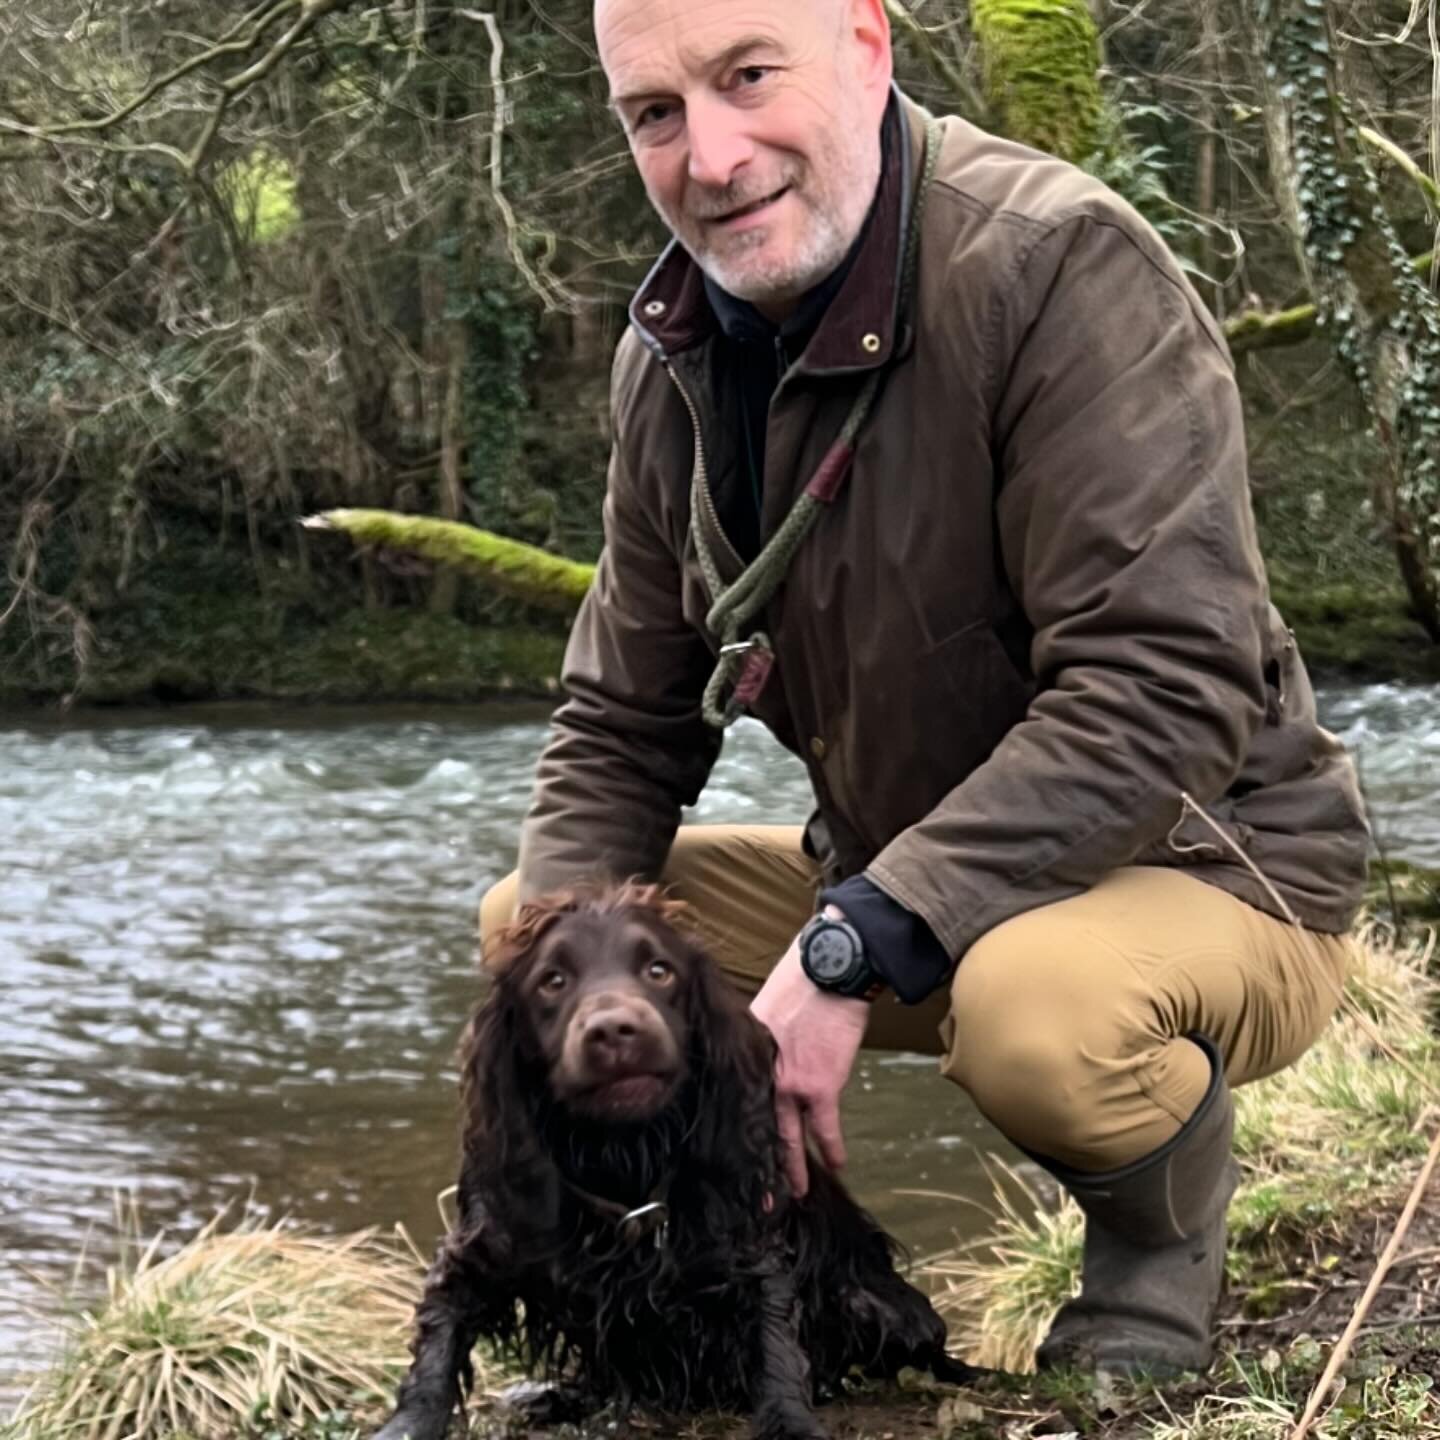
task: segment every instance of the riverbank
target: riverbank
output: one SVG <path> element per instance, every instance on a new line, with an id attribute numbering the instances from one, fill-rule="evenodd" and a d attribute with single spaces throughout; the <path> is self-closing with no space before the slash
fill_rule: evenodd
<path id="1" fill-rule="evenodd" d="M 18 631 L 0 641 L 0 708 L 167 706 L 243 700 L 302 705 L 477 702 L 504 696 L 547 698 L 557 693 L 566 634 L 553 620 L 532 621 L 514 611 L 498 621 L 432 613 L 421 605 L 364 610 L 358 602 L 320 609 L 311 601 L 289 605 L 232 588 L 120 602 L 96 621 L 88 663 L 77 671 L 66 637 L 43 656 L 36 641 L 17 645 Z M 1279 572 L 1274 594 L 1316 682 L 1440 684 L 1440 650 L 1407 611 L 1400 588 L 1344 583 L 1305 589 L 1291 572 Z"/>
<path id="2" fill-rule="evenodd" d="M 492 595 L 463 578 L 451 597 L 437 597 L 432 571 L 412 558 L 361 557 L 347 537 L 304 529 L 299 514 L 272 517 L 248 536 L 234 517 L 155 505 L 147 513 L 146 542 L 132 555 L 58 563 L 44 585 L 74 608 L 68 617 L 21 606 L 0 631 L 0 708 L 157 706 L 237 700 L 299 704 L 467 703 L 510 694 L 545 698 L 555 693 L 567 629 L 565 622 Z M 1440 684 L 1440 651 L 1409 612 L 1394 560 L 1369 509 L 1369 475 L 1378 458 L 1347 386 L 1312 383 L 1325 351 L 1307 346 L 1267 361 L 1261 376 L 1242 368 L 1255 516 L 1274 596 L 1317 682 Z M 582 500 L 598 510 L 599 484 L 571 496 L 575 514 L 562 542 L 592 560 L 599 515 L 581 515 Z M 517 537 L 556 544 L 556 529 L 521 525 Z M 7 578 L 0 574 L 0 613 L 10 604 Z"/>
<path id="3" fill-rule="evenodd" d="M 1245 1176 L 1231 1211 L 1231 1285 L 1222 1320 L 1222 1356 L 1210 1377 L 1159 1388 L 1013 1373 L 964 1392 L 934 1387 L 917 1376 L 908 1387 L 862 1388 L 824 1412 L 836 1440 L 973 1440 L 1071 1433 L 1120 1440 L 1280 1440 L 1289 1431 L 1334 1350 L 1422 1163 L 1440 1112 L 1440 1037 L 1436 1034 L 1433 936 L 1401 945 L 1374 931 L 1365 933 L 1342 1012 L 1297 1066 L 1237 1093 L 1236 1151 Z M 296 1246 L 281 1226 L 234 1238 L 214 1232 L 173 1253 L 141 1246 L 109 1278 L 109 1300 L 71 1319 L 69 1353 L 38 1386 L 27 1409 L 0 1430 L 2 1440 L 96 1440 L 128 1433 L 140 1440 L 352 1440 L 373 1428 L 401 1363 L 403 1292 L 419 1288 L 420 1259 L 366 1237 Z M 1080 1236 L 1079 1213 L 1029 1189 L 1024 1175 L 996 1169 L 1005 1200 L 988 1235 L 920 1267 L 951 1323 L 954 1346 L 977 1362 L 1021 1373 L 1054 1308 L 1076 1285 Z M 1422 1204 L 1345 1364 L 1319 1434 L 1330 1440 L 1440 1440 L 1440 1188 L 1439 1181 Z M 594 1440 L 646 1440 L 672 1435 L 738 1440 L 746 1428 L 733 1420 L 603 1416 L 583 1427 L 543 1433 Z M 538 1434 L 493 1403 L 507 1379 L 503 1366 L 483 1363 L 470 1433 L 493 1440 Z M 327 1246 L 345 1265 L 316 1267 Z M 268 1267 L 236 1271 L 236 1247 L 248 1264 Z"/>
<path id="4" fill-rule="evenodd" d="M 1209 1377 L 1165 1385 L 1102 1384 L 1074 1375 L 999 1377 L 967 1392 L 935 1385 L 926 1376 L 910 1376 L 901 1387 L 862 1386 L 821 1413 L 834 1440 L 1013 1440 L 1056 1435 L 1086 1436 L 1088 1440 L 1284 1440 L 1306 1404 L 1373 1273 L 1376 1257 L 1393 1227 L 1402 1203 L 1396 1194 L 1339 1228 L 1320 1230 L 1304 1245 L 1297 1235 L 1268 1254 L 1278 1278 L 1233 1285 L 1220 1315 L 1222 1356 Z M 1440 1195 L 1431 1193 L 1414 1216 L 1400 1257 L 1382 1286 L 1329 1396 L 1318 1435 L 1327 1440 L 1436 1440 L 1440 1435 L 1440 1400 L 1435 1389 L 1440 1357 Z M 472 1406 L 470 1440 L 648 1440 L 677 1435 L 690 1440 L 744 1440 L 749 1428 L 738 1420 L 603 1416 L 588 1425 L 538 1430 L 483 1399 Z M 374 1399 L 366 1405 L 338 1404 L 302 1426 L 274 1422 L 259 1403 L 255 1423 L 221 1430 L 226 1440 L 362 1440 L 384 1417 L 384 1405 Z M 58 1440 L 64 1429 L 20 1421 L 0 1426 L 2 1440 Z M 506 1376 L 481 1370 L 480 1385 L 503 1394 Z M 187 1440 L 193 1432 L 163 1428 L 148 1433 L 169 1440 Z"/>

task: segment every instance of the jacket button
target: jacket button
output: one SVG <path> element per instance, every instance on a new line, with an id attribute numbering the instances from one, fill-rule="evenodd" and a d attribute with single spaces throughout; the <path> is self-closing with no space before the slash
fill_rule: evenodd
<path id="1" fill-rule="evenodd" d="M 827 746 L 822 738 L 815 736 L 810 739 L 809 748 L 812 755 L 817 761 L 824 761 L 827 751 Z"/>
<path id="2" fill-rule="evenodd" d="M 864 335 L 861 342 L 863 349 L 870 354 L 878 353 L 882 344 L 881 337 L 873 331 Z"/>
<path id="3" fill-rule="evenodd" d="M 657 318 L 665 313 L 666 307 L 665 301 L 657 300 L 653 300 L 644 305 L 644 312 L 647 317 L 652 318 Z"/>

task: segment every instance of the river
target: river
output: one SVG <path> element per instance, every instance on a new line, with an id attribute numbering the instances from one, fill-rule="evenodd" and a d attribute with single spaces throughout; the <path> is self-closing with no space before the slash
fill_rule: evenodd
<path id="1" fill-rule="evenodd" d="M 107 1256 L 114 1196 L 135 1197 L 146 1226 L 186 1234 L 229 1201 L 343 1230 L 402 1221 L 427 1246 L 436 1228 L 436 1196 L 453 1178 L 453 1044 L 477 990 L 472 919 L 483 887 L 508 870 L 546 722 L 543 708 L 332 711 L 245 709 L 0 719 L 0 1236 L 0 1392 L 44 1355 L 52 1291 L 82 1251 Z M 974 1230 L 988 1186 L 979 1156 L 1005 1146 L 926 1060 L 867 1056 L 846 1103 L 853 1187 L 921 1255 Z M 1440 688 L 1374 687 L 1323 692 L 1324 717 L 1355 749 L 1386 852 L 1440 867 Z M 795 822 L 809 810 L 805 770 L 748 721 L 738 727 L 692 820 Z"/>

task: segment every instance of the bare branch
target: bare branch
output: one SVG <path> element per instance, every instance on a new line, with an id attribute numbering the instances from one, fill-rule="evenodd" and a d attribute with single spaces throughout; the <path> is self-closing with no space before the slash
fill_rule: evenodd
<path id="1" fill-rule="evenodd" d="M 490 73 L 493 93 L 489 170 L 491 193 L 504 222 L 508 252 L 527 283 L 549 311 L 572 311 L 580 305 L 579 297 L 555 278 L 546 267 L 543 274 L 532 265 L 521 244 L 520 227 L 503 187 L 503 151 L 509 104 L 503 72 L 504 42 L 494 13 L 463 9 L 455 13 L 484 26 L 491 44 Z"/>
<path id="2" fill-rule="evenodd" d="M 286 11 L 304 5 L 305 0 L 274 0 L 264 12 L 248 35 L 232 40 L 223 40 L 158 77 L 128 103 L 107 115 L 89 120 L 65 122 L 56 125 L 37 127 L 26 132 L 48 140 L 61 136 L 104 131 L 120 124 L 187 75 L 212 63 L 226 54 L 247 53 L 259 43 L 265 31 Z"/>

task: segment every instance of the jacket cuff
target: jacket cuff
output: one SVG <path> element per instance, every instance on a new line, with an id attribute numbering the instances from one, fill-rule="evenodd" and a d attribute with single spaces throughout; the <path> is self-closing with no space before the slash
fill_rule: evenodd
<path id="1" fill-rule="evenodd" d="M 892 898 L 861 873 L 821 892 L 819 905 L 835 904 L 862 938 L 870 965 L 904 1004 L 918 1004 L 947 982 L 955 964 L 925 920 Z"/>

